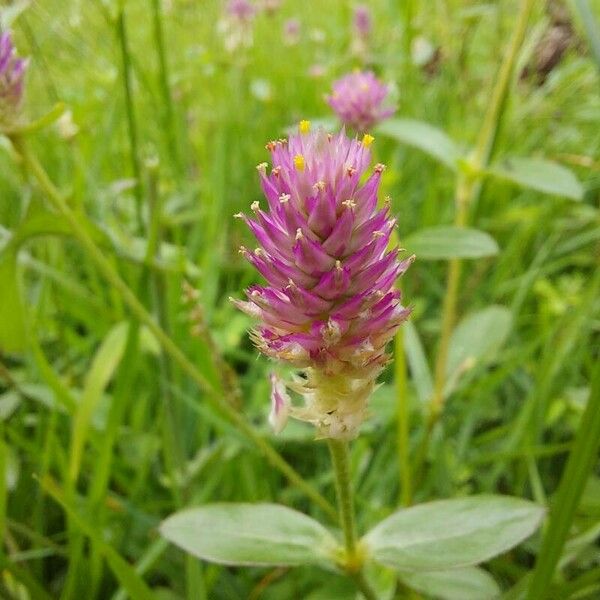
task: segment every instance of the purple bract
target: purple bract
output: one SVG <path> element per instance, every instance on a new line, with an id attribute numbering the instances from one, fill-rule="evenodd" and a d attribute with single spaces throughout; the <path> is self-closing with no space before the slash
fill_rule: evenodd
<path id="1" fill-rule="evenodd" d="M 259 350 L 268 356 L 306 370 L 307 378 L 303 385 L 286 384 L 292 389 L 311 396 L 308 409 L 291 409 L 291 415 L 317 424 L 323 436 L 354 435 L 354 426 L 344 417 L 340 422 L 323 424 L 323 414 L 344 410 L 341 404 L 349 406 L 360 397 L 368 398 L 376 378 L 388 359 L 384 348 L 411 311 L 401 305 L 401 292 L 394 288 L 397 278 L 406 271 L 413 259 L 399 260 L 399 248 L 388 248 L 396 220 L 390 216 L 389 200 L 378 208 L 378 189 L 384 166 L 379 163 L 363 182 L 370 163 L 372 137 L 366 134 L 361 140 L 348 138 L 344 131 L 332 136 L 321 129 L 312 133 L 308 122 L 302 121 L 299 133 L 267 144 L 273 165 L 269 173 L 267 163 L 257 166 L 268 205 L 264 211 L 257 202 L 253 202 L 254 219 L 241 214 L 259 243 L 254 252 L 242 247 L 241 252 L 267 281 L 267 286 L 253 285 L 247 291 L 248 301 L 233 300 L 240 309 L 261 322 L 250 334 Z M 278 415 L 284 403 L 279 382 L 272 412 Z"/>
<path id="2" fill-rule="evenodd" d="M 345 125 L 359 132 L 364 132 L 369 130 L 380 121 L 394 114 L 396 108 L 385 103 L 389 91 L 387 86 L 377 79 L 372 71 L 356 72 L 349 74 L 334 82 L 332 94 L 326 98 L 328 103 Z"/>

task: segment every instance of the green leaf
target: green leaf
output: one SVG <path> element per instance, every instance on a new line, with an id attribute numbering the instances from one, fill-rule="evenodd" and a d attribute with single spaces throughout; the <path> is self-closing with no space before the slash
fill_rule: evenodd
<path id="1" fill-rule="evenodd" d="M 178 512 L 166 519 L 160 526 L 160 531 L 163 536 L 181 548 L 197 557 L 212 562 L 229 565 L 270 566 L 291 566 L 305 564 L 321 564 L 326 562 L 336 546 L 336 542 L 328 531 L 318 522 L 303 514 L 283 506 L 272 504 L 223 504 L 207 505 Z"/>
<path id="2" fill-rule="evenodd" d="M 499 250 L 497 243 L 490 235 L 480 230 L 450 226 L 437 226 L 420 230 L 407 237 L 402 243 L 410 252 L 416 254 L 418 259 L 432 260 L 462 258 L 481 258 L 496 255 Z"/>
<path id="3" fill-rule="evenodd" d="M 102 395 L 121 359 L 125 348 L 129 323 L 121 322 L 113 327 L 103 341 L 93 360 L 90 368 L 86 376 L 82 397 L 73 421 L 73 432 L 69 468 L 69 474 L 71 481 L 75 482 L 78 476 L 83 454 L 86 439 L 93 413 Z"/>
<path id="4" fill-rule="evenodd" d="M 374 560 L 402 571 L 428 571 L 450 569 L 478 564 L 510 549 L 532 534 L 539 525 L 544 513 L 542 508 L 528 501 L 507 496 L 482 495 L 463 498 L 431 502 L 398 511 L 377 525 L 365 536 L 364 541 Z"/>
<path id="5" fill-rule="evenodd" d="M 430 399 L 433 391 L 433 380 L 423 347 L 417 330 L 411 319 L 403 324 L 404 334 L 405 352 L 410 368 L 412 379 L 416 389 L 418 397 L 421 402 L 425 402 Z"/>
<path id="6" fill-rule="evenodd" d="M 490 360 L 504 343 L 512 327 L 512 312 L 503 306 L 493 305 L 468 316 L 460 322 L 454 331 L 451 338 L 446 371 L 447 379 L 445 394 L 449 394 L 462 374 L 479 363 Z"/>
<path id="7" fill-rule="evenodd" d="M 501 590 L 492 577 L 485 570 L 475 567 L 439 571 L 412 573 L 400 573 L 399 578 L 410 587 L 430 597 L 442 600 L 492 600 L 500 596 Z"/>
<path id="8" fill-rule="evenodd" d="M 34 133 L 50 125 L 59 119 L 65 111 L 66 107 L 64 103 L 59 102 L 47 113 L 34 121 L 15 128 L 11 128 L 11 132 L 17 133 L 21 135 L 30 134 Z"/>
<path id="9" fill-rule="evenodd" d="M 377 133 L 390 137 L 400 142 L 417 148 L 428 154 L 451 169 L 456 171 L 461 154 L 457 145 L 445 132 L 425 122 L 411 119 L 391 119 L 383 122 L 376 129 Z"/>
<path id="10" fill-rule="evenodd" d="M 0 252 L 0 352 L 15 352 L 22 351 L 26 344 L 26 333 L 22 302 L 20 293 L 18 277 L 18 268 L 16 258 L 16 248 L 11 243 Z"/>
<path id="11" fill-rule="evenodd" d="M 72 235 L 71 229 L 61 216 L 48 210 L 40 201 L 32 200 L 28 206 L 26 214 L 21 222 L 15 230 L 11 242 L 15 247 L 19 247 L 28 240 L 35 237 L 49 235 L 68 236 Z"/>
<path id="12" fill-rule="evenodd" d="M 549 194 L 566 197 L 575 200 L 581 200 L 583 196 L 583 187 L 571 170 L 559 164 L 545 159 L 531 158 L 510 157 L 497 164 L 491 166 L 486 172 L 495 177 L 509 181 L 523 187 Z"/>

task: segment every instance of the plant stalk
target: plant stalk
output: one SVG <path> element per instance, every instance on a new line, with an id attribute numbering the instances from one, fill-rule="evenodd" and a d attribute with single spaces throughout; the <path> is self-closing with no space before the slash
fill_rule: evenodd
<path id="1" fill-rule="evenodd" d="M 466 166 L 462 168 L 458 175 L 455 199 L 455 210 L 454 226 L 459 227 L 467 227 L 468 221 L 469 207 L 478 200 L 481 189 L 481 173 L 488 165 L 494 149 L 519 51 L 525 36 L 528 20 L 535 0 L 522 0 L 512 37 L 503 61 L 500 67 L 488 109 L 485 115 L 473 154 Z M 424 439 L 419 455 L 418 470 L 420 470 L 425 459 L 432 432 L 443 412 L 445 398 L 444 393 L 450 340 L 456 319 L 456 310 L 463 262 L 459 259 L 452 259 L 449 264 L 442 314 L 442 322 L 440 338 L 434 373 L 434 387 Z"/>
<path id="2" fill-rule="evenodd" d="M 345 549 L 343 565 L 349 577 L 354 581 L 358 588 L 368 600 L 376 600 L 376 595 L 365 578 L 362 568 L 363 560 L 358 546 L 350 468 L 350 456 L 348 442 L 334 439 L 328 439 L 328 444 L 331 457 L 335 480 L 336 494 L 339 512 L 339 521 L 343 532 Z"/>
<path id="3" fill-rule="evenodd" d="M 125 10 L 124 5 L 121 5 L 117 18 L 116 24 L 122 60 L 122 79 L 125 97 L 125 106 L 127 119 L 130 151 L 130 158 L 135 184 L 134 191 L 136 204 L 135 208 L 138 233 L 142 234 L 143 228 L 143 220 L 142 207 L 143 201 L 141 171 L 141 166 L 139 153 L 138 134 L 132 93 L 131 62 L 129 52 L 127 31 L 125 17 Z"/>

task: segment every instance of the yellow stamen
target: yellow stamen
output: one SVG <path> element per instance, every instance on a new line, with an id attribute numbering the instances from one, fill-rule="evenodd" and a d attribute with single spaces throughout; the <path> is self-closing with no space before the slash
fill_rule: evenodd
<path id="1" fill-rule="evenodd" d="M 299 129 L 300 133 L 305 134 L 309 132 L 310 130 L 311 125 L 310 121 L 306 120 L 301 120 L 299 124 Z"/>
<path id="2" fill-rule="evenodd" d="M 298 171 L 304 171 L 305 167 L 305 160 L 303 154 L 299 154 L 294 157 L 294 162 L 295 166 Z"/>
<path id="3" fill-rule="evenodd" d="M 371 135 L 370 134 L 366 134 L 363 136 L 362 143 L 365 147 L 369 147 L 373 142 L 375 138 Z"/>

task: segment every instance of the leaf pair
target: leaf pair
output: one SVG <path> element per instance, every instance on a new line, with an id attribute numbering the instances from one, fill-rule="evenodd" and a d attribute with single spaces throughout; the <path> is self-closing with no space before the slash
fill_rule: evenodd
<path id="1" fill-rule="evenodd" d="M 489 576 L 478 570 L 457 570 L 444 578 L 441 572 L 450 569 L 462 569 L 485 561 L 512 548 L 533 533 L 542 519 L 543 509 L 529 501 L 505 496 L 481 495 L 457 499 L 437 501 L 397 511 L 374 527 L 360 542 L 368 559 L 394 569 L 406 583 L 418 589 L 436 582 L 443 587 L 443 581 L 454 581 L 454 586 L 480 583 L 486 590 L 490 588 Z M 198 558 L 225 565 L 276 566 L 318 565 L 327 569 L 335 569 L 339 545 L 331 533 L 317 521 L 297 511 L 276 504 L 212 504 L 179 512 L 166 519 L 160 527 L 161 534 L 176 545 Z M 424 580 L 419 574 L 437 571 L 439 576 Z"/>

